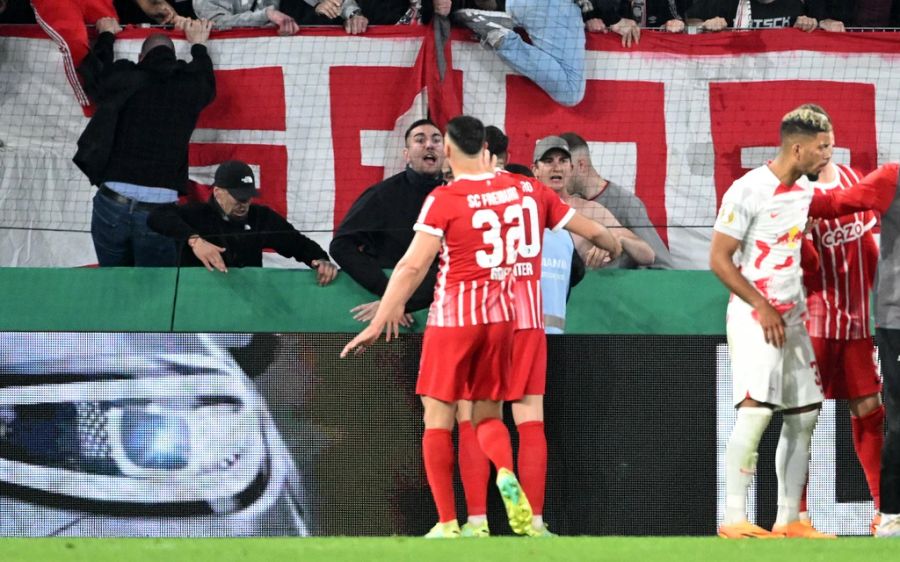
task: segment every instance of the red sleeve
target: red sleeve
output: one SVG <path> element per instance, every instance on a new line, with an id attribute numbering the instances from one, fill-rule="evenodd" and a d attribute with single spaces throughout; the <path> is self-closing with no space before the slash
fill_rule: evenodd
<path id="1" fill-rule="evenodd" d="M 803 274 L 803 281 L 808 294 L 822 290 L 821 282 L 821 278 L 818 272 L 820 265 L 820 257 L 814 243 L 808 237 L 804 236 L 802 241 L 801 250 L 801 267 Z"/>
<path id="2" fill-rule="evenodd" d="M 866 176 L 851 188 L 841 190 L 837 189 L 817 194 L 813 197 L 809 211 L 809 215 L 816 218 L 833 218 L 871 209 L 883 214 L 888 209 L 896 196 L 898 177 L 898 163 L 889 163 L 880 167 Z"/>
<path id="3" fill-rule="evenodd" d="M 571 207 L 560 198 L 558 194 L 544 184 L 537 182 L 538 187 L 541 191 L 541 198 L 543 202 L 546 219 L 546 228 L 554 229 L 563 222 L 568 222 Z"/>
<path id="4" fill-rule="evenodd" d="M 440 237 L 444 236 L 449 223 L 446 211 L 447 204 L 443 200 L 441 191 L 436 188 L 425 200 L 412 230 L 424 232 Z"/>

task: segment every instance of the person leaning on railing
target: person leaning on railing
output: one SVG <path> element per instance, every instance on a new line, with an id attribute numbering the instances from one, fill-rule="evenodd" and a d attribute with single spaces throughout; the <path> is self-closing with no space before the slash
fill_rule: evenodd
<path id="1" fill-rule="evenodd" d="M 79 81 L 80 66 L 90 50 L 86 25 L 97 25 L 98 32 L 102 31 L 99 25 L 100 20 L 111 20 L 118 25 L 118 16 L 113 4 L 113 0 L 68 0 L 61 2 L 57 0 L 30 0 L 36 20 L 44 31 L 57 45 L 62 54 L 65 73 L 79 103 L 87 108 L 92 100 Z M 183 28 L 187 19 L 181 16 L 164 0 L 134 0 L 141 10 L 156 23 Z"/>
<path id="2" fill-rule="evenodd" d="M 765 29 L 793 27 L 808 32 L 820 29 L 837 32 L 844 31 L 844 24 L 829 15 L 825 0 L 697 0 L 685 11 L 689 26 L 698 26 L 699 30 L 713 32 L 728 28 L 741 29 Z"/>
<path id="3" fill-rule="evenodd" d="M 324 287 L 337 277 L 337 267 L 329 261 L 327 253 L 315 242 L 297 231 L 286 219 L 265 205 L 250 203 L 259 193 L 252 169 L 244 162 L 234 160 L 222 163 L 216 170 L 212 194 L 206 203 L 194 202 L 183 205 L 164 205 L 151 212 L 147 221 L 148 226 L 156 232 L 182 243 L 179 266 L 201 266 L 226 273 L 229 267 L 261 267 L 264 248 L 271 248 L 284 257 L 293 258 L 316 270 L 318 283 Z"/>
<path id="4" fill-rule="evenodd" d="M 346 33 L 353 35 L 364 33 L 370 24 L 397 24 L 410 5 L 407 0 L 375 0 L 371 1 L 359 0 L 281 0 L 281 9 L 287 14 L 291 16 L 301 25 L 325 25 L 342 26 Z"/>
<path id="5" fill-rule="evenodd" d="M 435 188 L 443 183 L 442 168 L 444 163 L 443 138 L 439 128 L 430 120 L 422 119 L 412 123 L 406 132 L 404 155 L 407 162 L 406 169 L 368 188 L 352 205 L 338 226 L 330 246 L 331 255 L 347 274 L 372 294 L 382 296 L 388 284 L 384 269 L 393 268 L 404 255 L 415 234 L 412 229 L 427 197 Z M 425 279 L 406 304 L 407 313 L 426 308 L 431 302 L 437 271 L 433 265 Z M 379 300 L 357 306 L 352 312 L 357 320 L 370 321 L 377 309 Z M 404 326 L 413 321 L 408 313 L 404 318 Z"/>
<path id="6" fill-rule="evenodd" d="M 262 27 L 271 24 L 277 26 L 279 35 L 293 35 L 299 30 L 298 25 L 294 18 L 286 14 L 280 10 L 281 0 L 193 0 L 193 7 L 198 17 L 212 21 L 217 29 L 237 27 Z"/>
<path id="7" fill-rule="evenodd" d="M 98 101 L 96 111 L 78 141 L 78 149 L 73 160 L 98 190 L 93 199 L 91 232 L 99 266 L 167 266 L 175 263 L 176 247 L 171 241 L 149 230 L 146 225 L 147 214 L 156 207 L 174 201 L 188 190 L 188 145 L 201 111 L 214 99 L 216 90 L 212 61 L 205 45 L 211 29 L 210 22 L 184 19 L 183 31 L 191 47 L 191 62 L 177 59 L 173 42 L 166 34 L 154 33 L 143 42 L 138 63 L 125 58 L 114 60 L 114 36 L 121 29 L 114 18 L 105 18 L 98 21 L 99 38 L 80 68 L 87 92 Z"/>

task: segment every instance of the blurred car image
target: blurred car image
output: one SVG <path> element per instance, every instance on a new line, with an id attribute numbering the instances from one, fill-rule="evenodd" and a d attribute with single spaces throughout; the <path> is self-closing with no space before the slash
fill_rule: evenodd
<path id="1" fill-rule="evenodd" d="M 298 471 L 275 425 L 267 405 L 230 351 L 248 346 L 250 335 L 218 334 L 46 333 L 0 333 L 0 536 L 237 536 L 308 535 L 307 500 Z"/>

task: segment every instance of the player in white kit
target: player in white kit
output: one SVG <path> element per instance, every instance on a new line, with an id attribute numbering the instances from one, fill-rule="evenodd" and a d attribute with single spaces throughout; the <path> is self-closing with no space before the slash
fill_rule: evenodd
<path id="1" fill-rule="evenodd" d="M 813 350 L 805 325 L 806 307 L 800 265 L 800 250 L 813 191 L 809 182 L 829 163 L 832 152 L 831 124 L 823 114 L 801 107 L 785 115 L 780 127 L 781 150 L 774 160 L 741 176 L 726 192 L 715 224 L 710 253 L 710 268 L 732 292 L 727 311 L 726 326 L 733 376 L 734 399 L 738 416 L 726 450 L 726 512 L 718 534 L 726 538 L 825 537 L 799 522 L 799 505 L 808 471 L 810 441 L 823 397 Z M 784 421 L 776 453 L 776 471 L 778 479 L 778 512 L 772 532 L 748 522 L 746 512 L 746 493 L 755 472 L 758 444 L 776 409 L 784 411 Z"/>

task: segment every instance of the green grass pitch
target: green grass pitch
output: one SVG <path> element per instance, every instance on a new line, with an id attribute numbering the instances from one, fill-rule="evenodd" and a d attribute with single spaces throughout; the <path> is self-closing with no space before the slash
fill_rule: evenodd
<path id="1" fill-rule="evenodd" d="M 496 538 L 428 541 L 422 538 L 337 538 L 169 539 L 86 539 L 64 538 L 40 539 L 0 538 L 0 562 L 222 562 L 239 561 L 254 562 L 375 561 L 474 562 L 483 560 L 491 562 L 629 560 L 703 561 L 802 562 L 816 561 L 895 560 L 900 552 L 900 541 L 891 539 L 849 538 L 828 541 L 796 540 L 757 540 L 729 541 L 712 537 L 565 537 L 546 539 Z"/>

